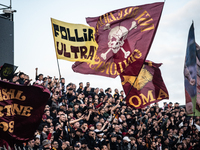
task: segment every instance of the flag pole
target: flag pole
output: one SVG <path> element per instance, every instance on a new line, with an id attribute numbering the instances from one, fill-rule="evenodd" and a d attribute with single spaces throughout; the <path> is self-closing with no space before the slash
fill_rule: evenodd
<path id="1" fill-rule="evenodd" d="M 61 78 L 60 68 L 59 65 L 58 58 L 56 56 L 57 62 L 57 63 L 59 74 L 59 78 Z"/>
<path id="2" fill-rule="evenodd" d="M 59 78 L 61 78 L 61 76 L 59 64 L 57 54 L 55 50 L 56 55 L 57 63 L 59 75 Z M 52 21 L 52 17 L 51 19 L 52 29 L 53 33 L 54 45 L 56 49 L 55 39 L 54 36 L 55 38 L 53 25 Z"/>

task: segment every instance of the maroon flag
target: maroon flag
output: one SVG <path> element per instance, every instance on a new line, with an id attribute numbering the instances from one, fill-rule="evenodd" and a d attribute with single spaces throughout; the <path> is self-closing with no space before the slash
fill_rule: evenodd
<path id="1" fill-rule="evenodd" d="M 19 143 L 28 141 L 34 137 L 34 133 L 39 125 L 44 111 L 44 108 L 50 95 L 49 91 L 45 87 L 37 85 L 33 86 L 24 86 L 2 81 L 0 81 L 0 146 L 5 145 L 6 141 L 11 147 L 15 143 Z"/>
<path id="2" fill-rule="evenodd" d="M 114 78 L 125 70 L 131 63 L 131 66 L 134 65 L 134 70 L 132 71 L 132 75 L 138 75 L 141 68 L 148 53 L 156 32 L 164 3 L 160 1 L 159 3 L 147 4 L 145 5 L 129 7 L 112 11 L 98 17 L 86 18 L 87 23 L 91 26 L 95 28 L 96 32 L 95 38 L 99 46 L 97 52 L 94 64 L 80 62 L 76 62 L 72 67 L 73 71 L 85 74 L 93 74 L 110 77 Z"/>
<path id="3" fill-rule="evenodd" d="M 133 76 L 130 74 L 121 74 L 120 77 L 121 77 L 122 85 L 126 95 L 127 95 L 126 100 L 127 105 L 129 105 L 138 109 L 159 101 L 163 99 L 167 99 L 169 98 L 167 89 L 162 78 L 161 73 L 159 68 L 161 65 L 162 64 L 158 64 L 148 61 L 146 61 L 143 66 L 138 76 Z M 131 88 L 132 84 L 134 86 Z"/>

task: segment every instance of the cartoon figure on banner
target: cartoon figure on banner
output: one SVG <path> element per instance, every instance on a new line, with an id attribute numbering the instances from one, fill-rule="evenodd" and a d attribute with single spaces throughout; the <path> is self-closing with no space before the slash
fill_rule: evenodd
<path id="1" fill-rule="evenodd" d="M 136 29 L 137 27 L 136 23 L 137 22 L 133 21 L 131 26 L 129 30 L 126 27 L 122 26 L 117 26 L 111 29 L 108 35 L 108 45 L 109 49 L 104 53 L 101 54 L 101 56 L 105 61 L 107 57 L 106 57 L 108 53 L 112 50 L 115 55 L 120 49 L 121 49 L 124 54 L 124 58 L 126 58 L 130 55 L 130 51 L 128 51 L 126 52 L 122 46 L 123 46 L 124 42 L 124 41 L 127 37 L 129 31 L 133 29 Z M 110 24 L 108 24 L 107 24 L 105 29 L 104 27 L 104 31 L 106 29 L 110 29 Z"/>
<path id="2" fill-rule="evenodd" d="M 185 64 L 184 69 L 184 74 L 190 85 L 190 89 L 189 87 L 188 90 L 185 90 L 186 102 L 187 102 L 186 105 L 186 110 L 188 114 L 193 114 L 193 105 L 192 100 L 190 95 L 192 92 L 192 96 L 196 95 L 195 94 L 193 88 L 194 86 L 195 88 L 195 84 L 196 82 L 194 77 L 195 77 L 196 68 L 193 66 L 189 66 L 188 68 Z"/>
<path id="3" fill-rule="evenodd" d="M 186 67 L 188 66 L 184 66 L 184 74 L 186 78 L 189 82 L 189 83 L 191 86 L 195 86 L 197 87 L 197 97 L 196 101 L 197 107 L 195 108 L 200 111 L 200 83 L 200 48 L 198 44 L 196 44 L 196 65 L 198 65 L 194 68 L 193 66 Z M 190 97 L 188 92 L 186 90 L 186 98 L 187 96 L 186 101 L 187 99 L 186 105 L 186 109 L 188 113 L 188 114 L 192 114 L 193 112 L 193 106 L 192 99 Z M 196 81 L 197 79 L 197 82 L 196 82 L 193 73 L 194 75 L 195 69 L 197 73 Z M 194 84 L 196 83 L 196 85 Z"/>

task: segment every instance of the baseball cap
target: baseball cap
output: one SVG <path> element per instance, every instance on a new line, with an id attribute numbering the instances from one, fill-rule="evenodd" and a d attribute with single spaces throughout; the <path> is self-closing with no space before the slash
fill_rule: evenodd
<path id="1" fill-rule="evenodd" d="M 42 141 L 42 146 L 44 146 L 52 143 L 47 139 L 46 139 Z"/>
<path id="2" fill-rule="evenodd" d="M 127 141 L 130 142 L 131 141 L 128 136 L 126 136 L 122 139 Z"/>
<path id="3" fill-rule="evenodd" d="M 77 143 L 73 146 L 75 147 L 79 147 L 81 146 Z"/>

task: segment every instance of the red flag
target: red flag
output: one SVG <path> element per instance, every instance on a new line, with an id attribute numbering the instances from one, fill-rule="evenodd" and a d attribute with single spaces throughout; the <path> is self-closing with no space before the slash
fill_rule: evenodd
<path id="1" fill-rule="evenodd" d="M 162 64 L 158 64 L 148 61 L 146 61 L 143 66 L 138 76 L 133 76 L 130 74 L 122 74 L 120 75 L 122 83 L 122 85 L 126 95 L 127 95 L 126 100 L 127 105 L 133 106 L 134 107 L 138 109 L 159 101 L 163 99 L 167 99 L 169 98 L 167 89 L 162 78 L 161 73 L 159 68 L 161 65 Z M 131 86 L 133 85 L 134 83 L 134 85 L 131 90 Z M 129 91 L 130 89 L 130 93 Z"/>
<path id="2" fill-rule="evenodd" d="M 135 66 L 132 72 L 133 75 L 138 75 L 141 68 L 148 53 L 157 29 L 161 14 L 164 3 L 159 1 L 159 3 L 147 4 L 145 5 L 129 7 L 112 11 L 98 17 L 88 18 L 86 20 L 89 25 L 95 28 L 96 32 L 95 38 L 99 46 L 97 52 L 96 58 L 94 64 L 87 63 L 77 62 L 72 66 L 73 71 L 85 74 L 93 74 L 110 77 L 114 78 L 125 70 L 130 64 Z"/>
<path id="3" fill-rule="evenodd" d="M 7 142 L 11 147 L 15 143 L 19 143 L 25 142 L 33 138 L 34 137 L 34 133 L 39 125 L 41 121 L 42 116 L 44 112 L 44 108 L 50 95 L 49 90 L 42 86 L 37 85 L 33 86 L 27 86 L 19 85 L 12 83 L 0 81 L 0 136 L 0 146 L 2 146 L 2 141 Z"/>

